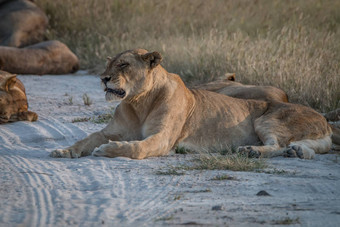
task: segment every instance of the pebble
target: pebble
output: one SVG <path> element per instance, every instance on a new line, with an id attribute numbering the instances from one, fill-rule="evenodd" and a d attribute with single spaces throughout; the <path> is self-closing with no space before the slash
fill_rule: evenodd
<path id="1" fill-rule="evenodd" d="M 212 210 L 219 211 L 224 210 L 224 207 L 221 205 L 215 205 L 217 206 L 213 206 L 212 209 Z"/>
<path id="2" fill-rule="evenodd" d="M 271 196 L 269 193 L 263 190 L 260 191 L 255 195 L 260 196 Z"/>

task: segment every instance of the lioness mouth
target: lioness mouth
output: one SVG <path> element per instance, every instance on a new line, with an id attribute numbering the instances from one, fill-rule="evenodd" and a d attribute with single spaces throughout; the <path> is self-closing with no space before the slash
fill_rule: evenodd
<path id="1" fill-rule="evenodd" d="M 125 96 L 126 92 L 122 89 L 114 89 L 108 88 L 104 90 L 107 92 L 108 92 L 112 93 L 117 96 L 121 98 L 123 98 Z"/>

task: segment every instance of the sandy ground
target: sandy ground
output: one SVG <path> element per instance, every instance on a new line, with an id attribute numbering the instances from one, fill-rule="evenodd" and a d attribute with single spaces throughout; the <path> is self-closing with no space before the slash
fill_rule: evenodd
<path id="1" fill-rule="evenodd" d="M 39 113 L 39 120 L 33 123 L 22 122 L 0 125 L 0 226 L 150 226 L 173 225 L 252 226 L 284 225 L 299 226 L 338 226 L 340 222 L 340 158 L 338 154 L 317 155 L 314 160 L 308 160 L 277 158 L 268 160 L 272 173 L 217 171 L 185 171 L 183 175 L 158 175 L 157 171 L 162 170 L 166 171 L 169 167 L 188 162 L 193 157 L 189 155 L 172 154 L 166 157 L 145 159 L 138 161 L 125 158 L 110 159 L 106 158 L 86 157 L 78 159 L 54 159 L 48 156 L 53 149 L 65 147 L 93 132 L 101 129 L 106 125 L 90 122 L 71 123 L 74 118 L 96 116 L 110 111 L 113 105 L 105 102 L 98 77 L 89 75 L 84 72 L 79 72 L 75 75 L 57 76 L 18 76 L 25 85 L 31 110 Z M 214 176 L 229 174 L 235 180 L 211 180 Z M 82 98 L 86 92 L 93 102 L 92 106 L 84 106 Z M 255 194 L 264 189 L 271 196 L 259 196 Z"/>

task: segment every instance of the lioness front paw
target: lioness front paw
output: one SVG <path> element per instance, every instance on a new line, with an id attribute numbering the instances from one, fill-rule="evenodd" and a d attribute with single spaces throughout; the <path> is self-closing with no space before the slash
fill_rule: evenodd
<path id="1" fill-rule="evenodd" d="M 37 121 L 38 120 L 38 116 L 35 112 L 29 111 L 28 110 L 27 119 L 29 121 Z"/>
<path id="2" fill-rule="evenodd" d="M 258 151 L 252 148 L 254 147 L 251 146 L 241 146 L 238 148 L 238 152 L 240 152 L 242 154 L 247 155 L 247 157 L 252 158 L 259 158 L 261 155 L 262 154 Z"/>
<path id="3" fill-rule="evenodd" d="M 50 153 L 50 157 L 59 158 L 79 158 L 80 156 L 81 155 L 77 153 L 72 150 L 62 149 L 57 149 L 55 150 Z"/>
<path id="4" fill-rule="evenodd" d="M 111 141 L 107 144 L 104 144 L 99 147 L 94 149 L 92 153 L 93 156 L 110 157 L 110 158 L 121 157 L 127 157 L 135 159 L 141 159 L 145 157 L 138 154 L 140 154 L 141 153 L 135 152 L 136 153 L 131 152 L 131 149 L 136 148 L 131 145 L 133 144 L 126 141 Z"/>

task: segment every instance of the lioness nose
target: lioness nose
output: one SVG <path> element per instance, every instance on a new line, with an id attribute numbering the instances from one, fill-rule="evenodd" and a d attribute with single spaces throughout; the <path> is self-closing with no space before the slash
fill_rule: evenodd
<path id="1" fill-rule="evenodd" d="M 106 83 L 112 78 L 110 77 L 105 77 L 101 79 L 104 84 L 106 85 Z"/>

